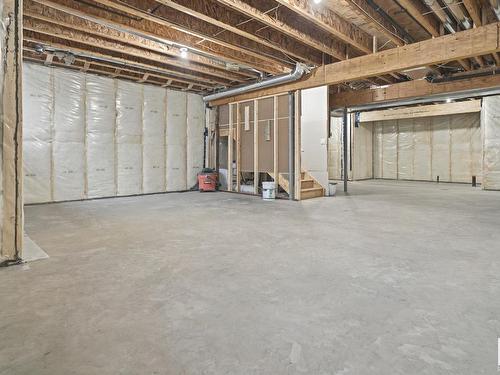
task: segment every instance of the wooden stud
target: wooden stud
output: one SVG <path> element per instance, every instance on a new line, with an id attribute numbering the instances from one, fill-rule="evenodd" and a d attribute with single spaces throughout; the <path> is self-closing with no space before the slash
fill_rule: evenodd
<path id="1" fill-rule="evenodd" d="M 302 173 L 301 164 L 301 102 L 300 104 L 301 96 L 301 91 L 294 91 L 295 101 L 295 138 L 295 196 L 296 200 L 301 200 L 301 171 Z"/>
<path id="2" fill-rule="evenodd" d="M 258 104 L 258 100 L 254 98 L 254 156 L 254 194 L 259 194 L 259 189 L 258 191 L 259 185 L 259 124 L 258 119 L 259 115 Z"/>
<path id="3" fill-rule="evenodd" d="M 45 60 L 44 65 L 47 65 L 48 66 L 52 64 L 54 56 L 54 54 L 50 53 L 48 53 Z"/>
<path id="4" fill-rule="evenodd" d="M 240 193 L 241 187 L 241 132 L 241 126 L 240 105 L 238 102 L 236 105 L 236 191 Z"/>
<path id="5" fill-rule="evenodd" d="M 278 97 L 274 96 L 274 103 L 273 110 L 274 108 L 273 123 L 273 162 L 274 160 L 273 166 L 274 180 L 275 184 L 276 192 L 278 191 L 279 183 L 279 140 L 278 111 Z"/>
<path id="6" fill-rule="evenodd" d="M 233 191 L 233 134 L 233 105 L 231 102 L 229 105 L 229 118 L 228 141 L 228 156 L 227 177 L 227 185 L 228 191 Z"/>
<path id="7" fill-rule="evenodd" d="M 20 261 L 22 256 L 23 238 L 23 190 L 22 179 L 23 171 L 22 144 L 23 140 L 22 129 L 22 0 L 4 0 L 1 18 L 5 23 L 2 43 L 4 48 L 2 57 L 3 75 L 3 89 L 1 90 L 2 122 L 2 187 L 3 191 L 2 198 L 2 231 L 0 253 L 0 264 Z"/>

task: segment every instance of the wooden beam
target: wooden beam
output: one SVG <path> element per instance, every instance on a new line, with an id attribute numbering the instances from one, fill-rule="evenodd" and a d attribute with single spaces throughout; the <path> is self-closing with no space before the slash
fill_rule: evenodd
<path id="1" fill-rule="evenodd" d="M 280 4 L 286 7 L 312 22 L 316 25 L 345 43 L 349 44 L 359 51 L 366 53 L 372 53 L 371 36 L 356 26 L 345 20 L 327 8 L 323 7 L 314 7 L 309 0 L 275 0 Z"/>
<path id="2" fill-rule="evenodd" d="M 30 0 L 25 0 L 24 7 L 24 12 L 25 22 L 27 21 L 26 17 L 35 20 L 43 21 L 50 24 L 112 40 L 116 42 L 123 43 L 136 47 L 159 53 L 168 57 L 171 65 L 223 78 L 229 82 L 234 81 L 242 82 L 250 77 L 255 77 L 255 74 L 248 74 L 237 72 L 230 72 L 226 70 L 226 65 L 213 59 L 188 52 L 187 57 L 182 59 L 180 49 L 166 42 L 162 44 L 155 36 L 145 34 L 139 35 L 133 29 L 129 30 L 125 27 L 110 23 L 103 19 L 91 21 L 85 19 L 86 15 L 78 12 L 77 16 L 63 12 L 59 10 L 45 6 L 39 4 Z"/>
<path id="3" fill-rule="evenodd" d="M 331 94 L 330 101 L 332 108 L 340 108 L 348 106 L 354 106 L 373 103 L 379 103 L 416 98 L 425 97 L 431 95 L 453 93 L 475 89 L 484 89 L 500 87 L 500 75 L 492 75 L 490 76 L 479 77 L 440 83 L 430 83 L 425 80 L 418 80 L 399 83 L 382 88 L 353 91 L 347 91 L 339 93 Z"/>
<path id="4" fill-rule="evenodd" d="M 258 51 L 269 56 L 278 57 L 282 60 L 287 59 L 283 52 L 295 58 L 313 64 L 321 62 L 321 54 L 316 51 L 301 44 L 301 43 L 282 36 L 270 30 L 263 29 L 261 25 L 255 22 L 245 22 L 249 20 L 235 13 L 226 11 L 227 9 L 210 0 L 185 0 L 181 1 L 165 0 L 155 0 L 158 2 L 171 8 L 174 12 L 164 8 L 160 8 L 154 13 L 167 19 L 174 20 L 176 24 L 181 23 L 192 28 L 194 21 L 192 20 L 188 23 L 183 21 L 180 12 L 206 23 L 201 27 L 196 29 L 200 31 L 207 30 L 209 35 L 213 33 L 217 34 L 217 29 L 210 33 L 210 25 L 229 31 L 219 36 L 227 36 L 232 33 L 248 40 L 248 42 L 239 37 L 238 45 L 245 46 L 254 51 Z M 129 4 L 137 0 L 124 0 Z"/>
<path id="5" fill-rule="evenodd" d="M 482 26 L 481 11 L 480 5 L 477 0 L 463 0 L 463 3 L 473 22 L 476 27 L 481 26 Z"/>
<path id="6" fill-rule="evenodd" d="M 141 33 L 146 33 L 177 46 L 184 45 L 195 52 L 204 54 L 211 57 L 216 58 L 246 66 L 250 66 L 261 71 L 278 74 L 286 72 L 291 69 L 281 66 L 275 61 L 246 51 L 229 43 L 196 33 L 175 25 L 165 20 L 160 19 L 142 11 L 107 0 L 95 0 L 104 7 L 92 7 L 74 0 L 32 0 L 38 3 L 68 13 L 68 9 L 107 21 L 119 25 L 124 28 L 131 29 Z M 115 10 L 110 11 L 104 9 Z"/>
<path id="7" fill-rule="evenodd" d="M 1 107 L 0 111 L 2 124 L 2 152 L 1 164 L 2 198 L 1 227 L 2 232 L 0 248 L 0 264 L 7 264 L 21 260 L 23 243 L 23 197 L 22 130 L 22 0 L 4 0 L 0 15 L 4 24 L 0 33 L 2 49 L 2 68 L 0 72 L 3 76 L 1 80 L 2 84 L 0 88 Z"/>
<path id="8" fill-rule="evenodd" d="M 309 46 L 325 53 L 337 59 L 342 60 L 346 58 L 345 50 L 345 46 L 331 39 L 322 41 L 314 37 L 313 30 L 309 30 L 308 25 L 301 24 L 299 29 L 292 26 L 281 19 L 279 20 L 266 13 L 265 13 L 243 1 L 239 0 L 216 0 L 220 3 L 262 23 Z M 305 32 L 306 29 L 310 32 Z"/>
<path id="9" fill-rule="evenodd" d="M 359 117 L 359 122 L 385 121 L 389 120 L 418 118 L 456 114 L 461 114 L 479 112 L 481 111 L 481 100 L 465 100 L 467 101 L 454 102 L 450 103 L 434 104 L 416 106 L 372 111 L 362 112 Z"/>
<path id="10" fill-rule="evenodd" d="M 496 52 L 500 50 L 499 40 L 499 23 L 496 23 L 464 31 L 380 52 L 326 65 L 315 70 L 305 78 L 297 82 L 261 90 L 219 100 L 211 103 L 215 105 L 249 99 L 260 96 L 273 95 L 289 91 L 342 83 L 423 66 L 432 65 Z"/>

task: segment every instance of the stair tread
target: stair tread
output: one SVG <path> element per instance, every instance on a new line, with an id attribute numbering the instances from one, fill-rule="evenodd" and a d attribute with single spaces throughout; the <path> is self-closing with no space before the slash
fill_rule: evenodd
<path id="1" fill-rule="evenodd" d="M 311 188 L 301 189 L 302 192 L 316 191 L 323 190 L 323 188 L 321 187 L 315 187 Z"/>
<path id="2" fill-rule="evenodd" d="M 314 180 L 312 179 L 301 179 L 301 182 L 314 182 Z"/>

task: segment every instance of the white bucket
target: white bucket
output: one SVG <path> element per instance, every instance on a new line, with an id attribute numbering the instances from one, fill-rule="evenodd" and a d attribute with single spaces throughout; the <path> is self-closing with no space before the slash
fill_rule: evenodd
<path id="1" fill-rule="evenodd" d="M 337 183 L 333 182 L 329 182 L 329 196 L 335 196 L 336 192 L 336 189 Z"/>
<path id="2" fill-rule="evenodd" d="M 271 200 L 275 199 L 276 193 L 275 182 L 262 182 L 262 196 L 264 200 Z"/>

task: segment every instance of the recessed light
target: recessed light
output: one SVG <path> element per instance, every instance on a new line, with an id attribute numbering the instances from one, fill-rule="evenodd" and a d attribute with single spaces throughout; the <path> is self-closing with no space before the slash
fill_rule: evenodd
<path id="1" fill-rule="evenodd" d="M 188 49 L 186 47 L 182 47 L 181 49 L 180 47 L 180 56 L 183 58 L 187 58 L 188 54 Z"/>

